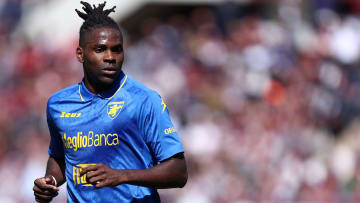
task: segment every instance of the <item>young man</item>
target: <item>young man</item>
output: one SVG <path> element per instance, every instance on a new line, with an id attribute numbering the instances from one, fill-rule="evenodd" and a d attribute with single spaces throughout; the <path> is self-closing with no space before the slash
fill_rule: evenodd
<path id="1" fill-rule="evenodd" d="M 51 137 L 48 160 L 45 177 L 36 179 L 33 188 L 36 201 L 41 202 L 51 201 L 58 193 L 58 187 L 67 180 L 67 192 L 68 202 L 161 202 L 156 189 L 161 188 L 183 187 L 187 181 L 187 170 L 182 145 L 170 119 L 166 105 L 158 94 L 128 77 L 121 69 L 124 57 L 123 46 L 123 37 L 117 24 L 108 16 L 115 8 L 104 10 L 105 3 L 92 7 L 87 2 L 82 2 L 85 13 L 76 10 L 77 14 L 85 21 L 80 29 L 79 46 L 76 51 L 77 58 L 83 64 L 84 78 L 82 82 L 62 90 L 50 97 L 47 107 L 47 119 Z"/>

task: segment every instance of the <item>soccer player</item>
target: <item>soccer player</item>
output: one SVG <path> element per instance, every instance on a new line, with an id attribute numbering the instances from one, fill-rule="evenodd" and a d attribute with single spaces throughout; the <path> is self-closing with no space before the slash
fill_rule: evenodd
<path id="1" fill-rule="evenodd" d="M 187 181 L 187 170 L 182 145 L 170 119 L 166 104 L 156 92 L 133 80 L 122 71 L 122 65 L 124 57 L 122 33 L 115 21 L 108 16 L 115 8 L 104 10 L 105 3 L 93 7 L 86 2 L 82 2 L 84 12 L 76 11 L 84 21 L 80 29 L 79 45 L 76 51 L 77 59 L 83 64 L 84 78 L 79 84 L 75 84 L 56 93 L 49 98 L 47 106 L 47 118 L 51 139 L 48 151 L 49 155 L 45 176 L 35 180 L 33 189 L 36 201 L 41 202 L 50 202 L 58 193 L 59 187 L 67 180 L 67 198 L 69 202 L 161 202 L 156 189 L 161 188 L 183 187 Z"/>

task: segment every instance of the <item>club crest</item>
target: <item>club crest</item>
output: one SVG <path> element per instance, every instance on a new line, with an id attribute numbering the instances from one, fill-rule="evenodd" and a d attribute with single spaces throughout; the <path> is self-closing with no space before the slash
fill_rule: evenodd
<path id="1" fill-rule="evenodd" d="M 120 101 L 118 102 L 112 102 L 108 103 L 107 108 L 107 112 L 108 116 L 112 119 L 116 118 L 119 114 L 122 108 L 123 108 L 124 102 L 125 101 Z"/>

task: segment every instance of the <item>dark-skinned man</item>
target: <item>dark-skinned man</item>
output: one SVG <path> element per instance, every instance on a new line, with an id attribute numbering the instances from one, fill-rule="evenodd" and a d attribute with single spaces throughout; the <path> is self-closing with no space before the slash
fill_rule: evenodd
<path id="1" fill-rule="evenodd" d="M 36 202 L 49 202 L 58 194 L 59 186 L 67 181 L 67 198 L 69 202 L 161 202 L 156 189 L 182 187 L 187 183 L 187 171 L 183 147 L 171 121 L 166 104 L 156 92 L 129 78 L 122 70 L 122 64 L 124 59 L 123 38 L 119 26 L 108 16 L 115 8 L 104 10 L 105 3 L 92 7 L 87 2 L 82 2 L 85 13 L 76 10 L 77 14 L 85 21 L 80 29 L 79 46 L 76 51 L 77 58 L 83 65 L 84 77 L 82 82 L 59 91 L 50 97 L 47 106 L 47 119 L 51 137 L 45 177 L 35 179 L 33 188 Z"/>

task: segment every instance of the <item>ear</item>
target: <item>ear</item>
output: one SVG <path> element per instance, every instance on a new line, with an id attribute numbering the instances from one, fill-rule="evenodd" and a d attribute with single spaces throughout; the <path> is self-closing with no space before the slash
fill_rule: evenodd
<path id="1" fill-rule="evenodd" d="M 84 62 L 84 51 L 82 47 L 77 47 L 76 52 L 76 56 L 79 62 L 82 63 Z"/>

